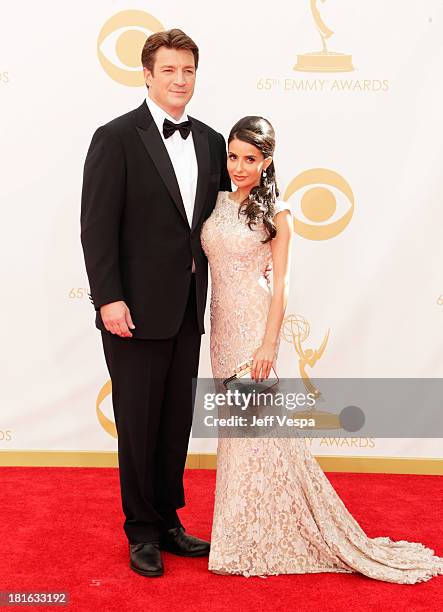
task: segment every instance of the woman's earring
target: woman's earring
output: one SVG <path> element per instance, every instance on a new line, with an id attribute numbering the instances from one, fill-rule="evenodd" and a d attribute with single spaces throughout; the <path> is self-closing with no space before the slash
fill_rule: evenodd
<path id="1" fill-rule="evenodd" d="M 267 177 L 267 173 L 265 169 L 263 172 L 263 175 L 262 175 L 265 180 Z"/>

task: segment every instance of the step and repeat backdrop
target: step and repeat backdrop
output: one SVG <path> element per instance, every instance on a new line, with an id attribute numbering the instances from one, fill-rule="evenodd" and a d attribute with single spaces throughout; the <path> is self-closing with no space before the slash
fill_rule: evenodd
<path id="1" fill-rule="evenodd" d="M 146 2 L 98 1 L 85 5 L 45 0 L 2 4 L 0 24 L 0 87 L 2 234 L 2 286 L 0 451 L 109 451 L 117 448 L 109 381 L 92 309 L 80 242 L 79 214 L 83 164 L 92 134 L 98 126 L 140 105 L 146 93 L 140 68 L 140 50 L 149 33 L 179 26 L 199 44 L 201 57 L 196 93 L 187 111 L 227 135 L 231 126 L 243 115 L 259 114 L 271 120 L 277 133 L 276 170 L 282 198 L 290 204 L 295 226 L 290 295 L 280 349 L 279 376 L 312 378 L 331 377 L 443 377 L 443 282 L 442 129 L 443 3 L 439 0 L 371 0 L 303 0 L 244 3 L 228 0 L 221 4 L 154 0 Z M 332 429 L 328 436 L 311 440 L 312 451 L 320 455 L 442 458 L 441 439 L 340 438 Z M 209 333 L 203 339 L 199 376 L 210 377 Z M 191 439 L 190 452 L 215 452 L 216 440 Z M 417 404 L 417 425 L 423 417 Z"/>

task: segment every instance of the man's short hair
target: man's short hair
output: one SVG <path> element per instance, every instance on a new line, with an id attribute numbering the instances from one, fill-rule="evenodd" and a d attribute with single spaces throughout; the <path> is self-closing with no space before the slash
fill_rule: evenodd
<path id="1" fill-rule="evenodd" d="M 199 57 L 199 51 L 197 46 L 192 39 L 179 29 L 168 30 L 157 32 L 148 37 L 143 47 L 141 55 L 141 60 L 143 67 L 148 69 L 152 74 L 154 66 L 157 50 L 161 47 L 165 47 L 169 49 L 181 49 L 191 51 L 194 56 L 195 67 L 197 70 Z"/>

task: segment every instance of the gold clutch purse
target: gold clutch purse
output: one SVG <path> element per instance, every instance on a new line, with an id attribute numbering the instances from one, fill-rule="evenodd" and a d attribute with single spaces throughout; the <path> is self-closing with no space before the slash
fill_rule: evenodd
<path id="1" fill-rule="evenodd" d="M 253 359 L 251 358 L 246 361 L 238 365 L 234 370 L 234 374 L 223 381 L 223 386 L 227 389 L 251 390 L 253 389 L 257 392 L 276 392 L 278 388 L 279 380 L 277 373 L 272 366 L 271 371 L 275 375 L 269 377 L 262 382 L 257 382 L 250 376 L 252 367 Z"/>

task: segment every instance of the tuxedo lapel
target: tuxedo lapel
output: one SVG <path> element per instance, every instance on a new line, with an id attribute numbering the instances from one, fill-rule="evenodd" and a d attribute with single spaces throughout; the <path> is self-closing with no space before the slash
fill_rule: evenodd
<path id="1" fill-rule="evenodd" d="M 145 101 L 137 110 L 137 124 L 136 129 L 146 149 L 168 190 L 179 212 L 188 226 L 189 224 L 174 169 L 165 145 Z"/>
<path id="2" fill-rule="evenodd" d="M 210 167 L 209 162 L 209 153 L 208 131 L 203 127 L 194 123 L 195 127 L 192 132 L 198 167 L 198 176 L 192 223 L 192 230 L 197 226 L 206 204 L 206 199 L 209 181 L 209 171 Z M 190 119 L 192 124 L 192 117 Z"/>

